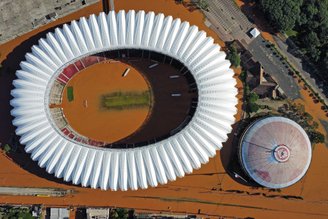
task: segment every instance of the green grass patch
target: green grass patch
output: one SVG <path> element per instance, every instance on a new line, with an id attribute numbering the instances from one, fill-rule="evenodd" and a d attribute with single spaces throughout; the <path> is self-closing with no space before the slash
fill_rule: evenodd
<path id="1" fill-rule="evenodd" d="M 103 109 L 112 110 L 121 110 L 130 109 L 141 108 L 145 108 L 150 106 L 151 95 L 149 91 L 139 92 L 125 92 L 117 91 L 119 92 L 115 92 L 104 95 L 101 98 L 101 106 Z"/>
<path id="2" fill-rule="evenodd" d="M 294 30 L 288 30 L 283 32 L 285 32 L 285 33 L 288 37 L 297 36 L 298 32 Z"/>
<path id="3" fill-rule="evenodd" d="M 72 86 L 68 86 L 70 87 L 67 87 L 67 97 L 69 102 L 73 101 L 74 99 L 73 87 Z"/>

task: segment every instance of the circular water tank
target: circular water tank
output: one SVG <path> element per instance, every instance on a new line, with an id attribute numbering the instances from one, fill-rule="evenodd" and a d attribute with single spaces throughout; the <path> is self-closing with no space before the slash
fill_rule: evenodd
<path id="1" fill-rule="evenodd" d="M 240 140 L 239 150 L 240 162 L 247 175 L 260 185 L 269 188 L 282 188 L 290 186 L 300 180 L 305 174 L 311 162 L 312 151 L 310 141 L 306 133 L 300 125 L 290 119 L 275 116 L 260 119 L 251 124 L 246 130 Z"/>

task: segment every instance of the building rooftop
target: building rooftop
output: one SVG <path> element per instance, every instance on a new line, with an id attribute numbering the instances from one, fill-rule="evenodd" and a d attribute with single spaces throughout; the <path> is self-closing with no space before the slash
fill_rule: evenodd
<path id="1" fill-rule="evenodd" d="M 257 28 L 253 28 L 250 32 L 251 36 L 254 38 L 256 38 L 259 34 L 260 36 L 260 33 L 258 29 Z"/>
<path id="2" fill-rule="evenodd" d="M 302 127 L 292 120 L 282 117 L 268 117 L 256 121 L 246 130 L 240 141 L 240 157 L 241 163 L 246 173 L 256 182 L 264 187 L 273 188 L 282 188 L 290 186 L 300 180 L 305 174 L 310 164 L 312 152 L 310 140 Z"/>
<path id="3" fill-rule="evenodd" d="M 50 217 L 48 218 L 53 219 L 68 219 L 69 217 L 69 210 L 65 208 L 51 208 L 50 211 Z"/>
<path id="4" fill-rule="evenodd" d="M 101 219 L 106 219 L 110 218 L 110 209 L 108 208 L 88 208 L 86 211 L 87 215 L 87 219 L 96 219 L 94 218 Z"/>
<path id="5" fill-rule="evenodd" d="M 87 18 L 83 17 L 78 21 L 73 21 L 69 24 L 64 24 L 62 28 L 56 28 L 53 33 L 48 33 L 46 38 L 39 39 L 39 44 L 32 47 L 32 52 L 26 54 L 26 61 L 21 62 L 21 69 L 16 72 L 17 79 L 13 81 L 14 88 L 10 93 L 14 97 L 9 103 L 15 108 L 10 112 L 15 118 L 12 123 L 17 126 L 16 134 L 21 136 L 20 143 L 26 145 L 25 149 L 40 166 L 56 176 L 74 184 L 96 188 L 116 190 L 123 190 L 153 187 L 166 183 L 193 171 L 209 160 L 228 138 L 227 134 L 231 132 L 235 118 L 237 99 L 236 81 L 233 77 L 234 73 L 224 53 L 211 37 L 207 37 L 205 32 L 190 24 L 180 19 L 144 11 L 121 11 L 116 13 L 112 10 L 109 14 L 101 13 L 98 17 L 94 14 Z M 184 71 L 189 71 L 194 78 L 198 93 L 197 106 L 190 107 L 195 111 L 188 125 L 164 138 L 156 141 L 152 141 L 139 148 L 99 148 L 82 142 L 74 141 L 70 137 L 72 133 L 65 134 L 66 130 L 62 131 L 55 125 L 49 109 L 51 85 L 62 71 L 64 67 L 74 64 L 78 58 L 85 58 L 91 55 L 117 49 L 139 49 L 161 53 L 169 58 L 178 60 L 186 67 Z M 66 73 L 62 82 L 66 84 L 70 80 L 73 70 Z M 172 110 L 176 108 L 168 105 Z"/>

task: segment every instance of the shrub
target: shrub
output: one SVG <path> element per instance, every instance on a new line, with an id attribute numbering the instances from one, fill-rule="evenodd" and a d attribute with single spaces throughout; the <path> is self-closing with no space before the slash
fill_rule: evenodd
<path id="1" fill-rule="evenodd" d="M 115 210 L 117 214 L 117 218 L 124 219 L 128 218 L 128 210 L 123 208 L 119 208 L 115 209 Z"/>
<path id="2" fill-rule="evenodd" d="M 207 0 L 200 0 L 197 2 L 197 6 L 202 9 L 207 11 L 209 6 Z"/>
<path id="3" fill-rule="evenodd" d="M 250 103 L 255 103 L 259 98 L 259 97 L 256 93 L 252 92 L 251 92 L 249 96 L 249 99 Z"/>
<path id="4" fill-rule="evenodd" d="M 249 103 L 248 106 L 249 112 L 253 113 L 251 112 L 257 112 L 259 109 L 259 105 L 258 105 L 254 103 Z"/>
<path id="5" fill-rule="evenodd" d="M 3 148 L 3 149 L 5 153 L 9 153 L 11 150 L 11 146 L 9 144 L 5 144 Z"/>
<path id="6" fill-rule="evenodd" d="M 247 74 L 247 72 L 246 71 L 242 71 L 239 77 L 242 82 L 246 82 Z"/>
<path id="7" fill-rule="evenodd" d="M 326 142 L 325 141 L 325 138 L 323 134 L 319 132 L 311 132 L 310 134 L 310 138 L 313 144 L 322 143 Z"/>
<path id="8" fill-rule="evenodd" d="M 228 56 L 227 54 L 227 59 L 229 59 L 232 65 L 232 66 L 237 67 L 241 66 L 240 65 L 241 60 L 236 48 L 232 46 L 229 49 Z"/>

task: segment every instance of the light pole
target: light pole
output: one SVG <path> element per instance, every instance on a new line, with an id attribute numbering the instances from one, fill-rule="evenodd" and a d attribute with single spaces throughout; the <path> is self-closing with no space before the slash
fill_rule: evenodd
<path id="1" fill-rule="evenodd" d="M 115 0 L 110 0 L 110 10 L 115 10 L 114 1 Z"/>
<path id="2" fill-rule="evenodd" d="M 235 172 L 233 172 L 235 178 L 239 178 L 243 180 L 244 182 L 248 183 L 246 179 L 245 179 Z"/>

